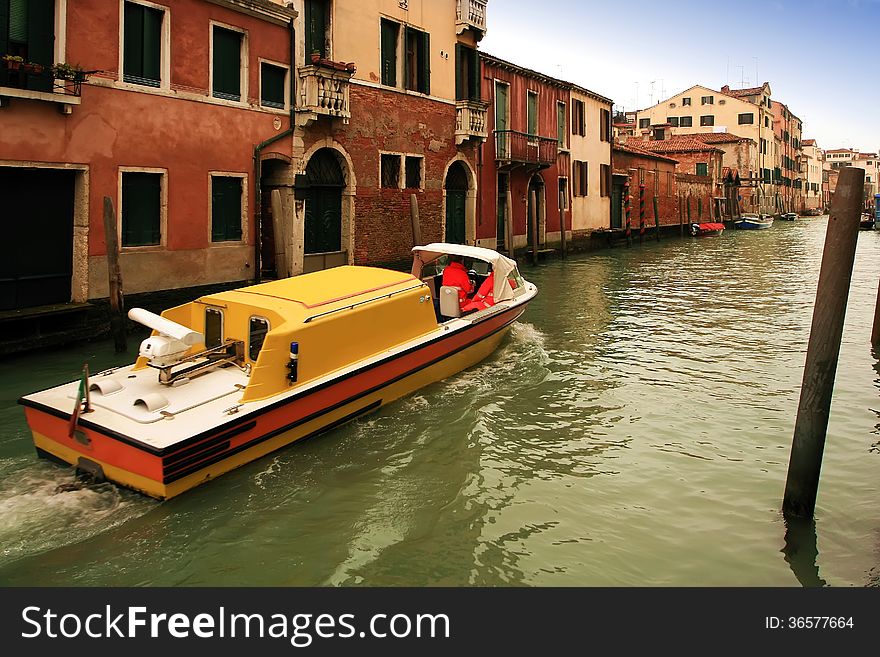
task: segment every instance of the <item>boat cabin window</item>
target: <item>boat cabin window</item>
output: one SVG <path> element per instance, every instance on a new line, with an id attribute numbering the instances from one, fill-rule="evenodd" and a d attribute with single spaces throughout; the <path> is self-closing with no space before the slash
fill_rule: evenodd
<path id="1" fill-rule="evenodd" d="M 266 335 L 270 328 L 269 321 L 261 317 L 252 316 L 249 320 L 249 358 L 253 361 L 257 360 Z"/>
<path id="2" fill-rule="evenodd" d="M 213 308 L 206 308 L 205 313 L 205 326 L 204 330 L 205 342 L 205 347 L 209 349 L 220 346 L 223 338 L 223 314 L 221 310 Z"/>
<path id="3" fill-rule="evenodd" d="M 512 272 L 508 276 L 508 280 L 512 290 L 517 290 L 521 288 L 525 285 L 525 282 L 518 270 L 518 268 L 514 268 Z"/>

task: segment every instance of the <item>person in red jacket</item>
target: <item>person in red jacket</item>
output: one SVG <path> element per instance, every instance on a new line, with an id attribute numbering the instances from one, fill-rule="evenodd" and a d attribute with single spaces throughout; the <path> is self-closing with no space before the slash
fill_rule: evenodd
<path id="1" fill-rule="evenodd" d="M 443 271 L 442 282 L 442 286 L 452 286 L 458 288 L 458 292 L 459 304 L 464 303 L 469 295 L 473 292 L 473 285 L 463 264 L 463 257 L 455 255 L 449 255 L 450 262 Z"/>
<path id="2" fill-rule="evenodd" d="M 464 313 L 481 310 L 493 306 L 495 302 L 494 297 L 494 271 L 489 274 L 471 300 L 462 306 L 462 312 Z"/>

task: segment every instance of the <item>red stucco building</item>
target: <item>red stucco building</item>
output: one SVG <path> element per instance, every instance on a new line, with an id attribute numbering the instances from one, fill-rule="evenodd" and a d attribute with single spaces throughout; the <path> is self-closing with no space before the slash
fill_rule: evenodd
<path id="1" fill-rule="evenodd" d="M 290 127 L 290 68 L 295 11 L 267 0 L 163 0 L 161 5 L 139 0 L 29 0 L 23 13 L 20 0 L 0 0 L 0 43 L 0 54 L 13 54 L 30 64 L 28 73 L 5 65 L 0 72 L 0 186 L 4 191 L 4 215 L 11 218 L 7 238 L 14 246 L 0 273 L 0 310 L 94 299 L 108 296 L 103 200 L 109 197 L 115 209 L 124 287 L 126 294 L 254 278 L 256 187 L 260 173 L 254 162 L 274 156 L 289 160 L 290 138 L 255 150 L 256 146 L 282 134 Z M 83 69 L 77 80 L 64 80 L 61 62 Z"/>
<path id="2" fill-rule="evenodd" d="M 513 249 L 531 247 L 536 231 L 538 248 L 559 242 L 561 234 L 560 207 L 570 207 L 570 193 L 568 186 L 569 155 L 567 149 L 567 129 L 560 130 L 559 107 L 567 107 L 571 85 L 485 54 L 481 57 L 483 98 L 490 102 L 487 123 L 489 138 L 484 148 L 480 179 L 483 192 L 477 230 L 478 243 L 493 248 L 508 250 L 510 238 L 505 235 L 505 216 L 511 218 Z M 536 217 L 537 231 L 532 230 L 532 217 Z"/>

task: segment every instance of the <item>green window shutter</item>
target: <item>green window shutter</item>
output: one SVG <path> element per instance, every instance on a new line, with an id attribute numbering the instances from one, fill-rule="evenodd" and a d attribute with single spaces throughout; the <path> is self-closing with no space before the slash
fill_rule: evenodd
<path id="1" fill-rule="evenodd" d="M 537 135 L 537 93 L 527 92 L 527 130 L 529 135 Z"/>
<path id="2" fill-rule="evenodd" d="M 283 109 L 285 105 L 284 88 L 287 71 L 283 68 L 270 64 L 264 63 L 261 66 L 261 105 L 268 107 L 273 107 Z"/>
<path id="3" fill-rule="evenodd" d="M 242 238 L 241 221 L 242 193 L 242 179 L 238 177 L 212 176 L 212 241 L 238 241 Z"/>
<path id="4" fill-rule="evenodd" d="M 122 177 L 122 246 L 143 246 L 161 244 L 161 174 L 134 172 L 123 172 Z"/>
<path id="5" fill-rule="evenodd" d="M 403 87 L 412 90 L 416 90 L 418 81 L 415 78 L 413 67 L 415 57 L 417 57 L 417 49 L 415 41 L 414 32 L 413 28 L 405 27 L 404 32 L 404 72 Z"/>
<path id="6" fill-rule="evenodd" d="M 461 100 L 466 99 L 465 91 L 464 87 L 468 81 L 466 71 L 467 64 L 465 60 L 466 51 L 461 43 L 456 43 L 455 50 L 455 60 L 456 64 L 455 75 L 455 86 L 456 100 Z"/>
<path id="7" fill-rule="evenodd" d="M 143 6 L 126 2 L 124 8 L 124 34 L 123 73 L 125 82 L 131 82 L 143 76 L 143 21 L 144 17 Z"/>
<path id="8" fill-rule="evenodd" d="M 54 64 L 54 54 L 55 0 L 29 0 L 27 4 L 28 10 L 28 24 L 27 59 L 32 62 L 38 63 L 48 68 Z M 27 82 L 27 88 L 36 91 L 52 92 L 53 81 L 50 76 L 37 75 L 29 75 Z"/>
<path id="9" fill-rule="evenodd" d="M 470 84 L 471 82 L 470 97 L 471 100 L 480 100 L 481 96 L 480 79 L 481 81 L 480 70 L 480 55 L 478 50 L 472 50 Z"/>
<path id="10" fill-rule="evenodd" d="M 393 22 L 386 19 L 381 19 L 381 80 L 383 85 L 395 87 L 397 84 L 397 47 L 399 32 L 399 24 Z"/>
<path id="11" fill-rule="evenodd" d="M 28 39 L 28 0 L 7 0 L 5 11 L 4 20 L 8 21 L 7 26 L 9 40 L 19 43 L 27 43 Z"/>
<path id="12" fill-rule="evenodd" d="M 306 55 L 307 61 L 312 52 L 318 51 L 322 57 L 328 56 L 326 49 L 326 33 L 329 21 L 328 18 L 329 8 L 326 0 L 306 0 L 305 4 L 306 46 Z"/>
<path id="13" fill-rule="evenodd" d="M 456 44 L 456 100 L 480 100 L 479 60 L 478 51 L 461 44 Z"/>
<path id="14" fill-rule="evenodd" d="M 125 82 L 157 87 L 161 84 L 161 37 L 164 12 L 145 6 L 126 2 L 124 10 L 124 29 L 123 78 Z"/>
<path id="15" fill-rule="evenodd" d="M 566 144 L 566 125 L 565 121 L 566 117 L 566 110 L 565 105 L 557 103 L 557 139 L 559 148 L 564 148 Z"/>
<path id="16" fill-rule="evenodd" d="M 696 175 L 703 176 L 708 176 L 708 163 L 696 163 Z"/>
<path id="17" fill-rule="evenodd" d="M 9 0 L 0 0 L 0 53 L 4 54 L 9 52 Z M 0 86 L 5 86 L 7 82 L 8 70 L 5 66 L 0 66 Z"/>
<path id="18" fill-rule="evenodd" d="M 144 10 L 143 61 L 143 79 L 154 81 L 157 85 L 161 79 L 161 36 L 163 12 L 146 6 Z"/>
<path id="19" fill-rule="evenodd" d="M 213 96 L 229 100 L 240 101 L 241 97 L 241 33 L 218 27 L 214 27 L 213 54 Z"/>
<path id="20" fill-rule="evenodd" d="M 430 94 L 430 35 L 427 33 L 418 33 L 417 42 L 419 46 L 418 56 L 419 68 L 418 82 L 419 92 L 426 94 Z"/>

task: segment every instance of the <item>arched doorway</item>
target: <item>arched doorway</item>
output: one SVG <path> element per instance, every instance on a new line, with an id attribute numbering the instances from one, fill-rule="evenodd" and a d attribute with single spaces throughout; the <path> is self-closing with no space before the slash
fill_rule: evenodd
<path id="1" fill-rule="evenodd" d="M 308 258 L 311 254 L 342 254 L 342 193 L 345 183 L 343 172 L 336 154 L 331 148 L 321 148 L 310 159 L 305 170 L 307 189 L 305 204 L 304 235 L 304 252 L 306 261 L 313 261 L 306 264 L 306 271 L 344 264 L 344 262 L 336 262 L 337 258 L 329 259 L 321 257 L 324 266 L 316 266 L 315 258 Z"/>
<path id="2" fill-rule="evenodd" d="M 533 243 L 533 227 L 532 227 L 533 215 L 538 223 L 538 244 L 542 244 L 542 233 L 541 228 L 543 224 L 544 202 L 544 184 L 540 176 L 536 175 L 531 178 L 529 184 L 527 200 L 526 231 L 527 244 L 530 248 Z"/>
<path id="3" fill-rule="evenodd" d="M 447 173 L 445 185 L 446 191 L 446 212 L 445 241 L 449 243 L 465 244 L 466 240 L 466 209 L 467 193 L 469 188 L 467 171 L 462 163 L 457 161 L 450 166 Z"/>

